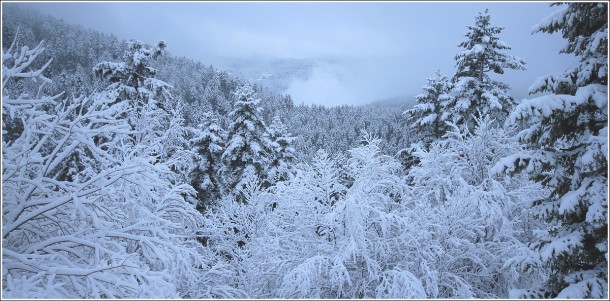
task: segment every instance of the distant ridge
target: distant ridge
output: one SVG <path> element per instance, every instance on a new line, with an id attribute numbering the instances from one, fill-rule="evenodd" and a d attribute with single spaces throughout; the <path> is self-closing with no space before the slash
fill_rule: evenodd
<path id="1" fill-rule="evenodd" d="M 379 100 L 363 105 L 364 107 L 373 106 L 404 106 L 405 108 L 409 108 L 415 105 L 416 101 L 414 97 L 415 96 L 399 95 L 401 96 L 397 96 L 386 98 Z"/>

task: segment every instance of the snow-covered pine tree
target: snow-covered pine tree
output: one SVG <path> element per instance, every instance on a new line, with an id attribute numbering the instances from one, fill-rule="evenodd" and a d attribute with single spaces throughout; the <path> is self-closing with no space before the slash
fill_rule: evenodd
<path id="1" fill-rule="evenodd" d="M 544 265 L 550 268 L 550 280 L 538 290 L 515 291 L 512 297 L 607 298 L 608 286 L 608 219 L 608 120 L 607 116 L 608 94 L 608 7 L 607 3 L 580 3 L 556 4 L 565 6 L 539 23 L 535 32 L 561 32 L 568 44 L 561 52 L 576 55 L 579 59 L 578 65 L 561 73 L 539 78 L 530 89 L 530 93 L 545 92 L 553 93 L 524 101 L 509 116 L 509 122 L 523 124 L 526 128 L 516 135 L 530 149 L 505 158 L 497 168 L 512 173 L 526 171 L 536 180 L 553 191 L 546 197 L 535 200 L 534 205 L 537 215 L 549 224 L 548 230 L 533 247 L 539 254 L 527 265 Z"/>
<path id="2" fill-rule="evenodd" d="M 166 45 L 162 40 L 154 47 L 148 47 L 140 41 L 133 39 L 128 42 L 127 50 L 123 53 L 123 62 L 100 62 L 93 69 L 97 77 L 110 83 L 105 91 L 116 94 L 116 102 L 123 102 L 132 109 L 126 117 L 133 130 L 137 132 L 133 138 L 136 143 L 149 143 L 142 140 L 146 136 L 150 137 L 149 133 L 158 131 L 160 126 L 159 122 L 169 117 L 167 107 L 171 98 L 169 91 L 170 85 L 155 78 L 157 71 L 150 66 L 151 60 L 158 58 L 163 52 Z M 168 115 L 163 118 L 164 114 Z"/>
<path id="3" fill-rule="evenodd" d="M 151 61 L 161 56 L 167 44 L 160 40 L 155 47 L 148 47 L 140 41 L 133 39 L 127 42 L 127 49 L 123 55 L 123 62 L 100 62 L 92 69 L 98 77 L 111 83 L 110 89 L 114 89 L 118 91 L 117 101 L 121 101 L 128 100 L 134 103 L 131 107 L 142 107 L 146 103 L 152 99 L 162 100 L 160 98 L 167 95 L 168 84 L 155 79 L 157 70 L 149 66 Z"/>
<path id="4" fill-rule="evenodd" d="M 293 171 L 292 164 L 295 158 L 295 150 L 293 144 L 296 137 L 291 137 L 290 134 L 278 115 L 276 115 L 273 120 L 268 130 L 268 134 L 269 138 L 273 144 L 273 149 L 272 160 L 269 166 L 269 172 L 268 170 L 267 180 L 270 184 L 290 179 L 293 175 Z"/>
<path id="5" fill-rule="evenodd" d="M 225 131 L 219 126 L 217 116 L 210 111 L 203 114 L 201 123 L 197 126 L 195 137 L 190 140 L 193 145 L 193 151 L 197 154 L 195 158 L 196 162 L 196 166 L 192 172 L 190 177 L 192 180 L 191 184 L 197 192 L 197 196 L 198 202 L 197 209 L 201 211 L 205 210 L 212 202 L 221 198 L 222 189 L 220 176 L 221 158 L 224 148 Z"/>
<path id="6" fill-rule="evenodd" d="M 490 78 L 489 73 L 503 74 L 505 69 L 525 70 L 525 62 L 520 58 L 506 54 L 502 51 L 511 49 L 507 44 L 499 39 L 498 36 L 504 28 L 492 26 L 490 20 L 491 18 L 487 9 L 483 13 L 479 13 L 476 17 L 474 26 L 468 26 L 469 32 L 464 36 L 468 39 L 457 46 L 465 49 L 455 56 L 457 71 L 452 79 L 454 99 L 451 100 L 448 106 L 448 118 L 472 132 L 475 127 L 475 119 L 488 115 L 499 123 L 504 121 L 515 104 L 515 100 L 508 93 L 508 85 Z"/>
<path id="7" fill-rule="evenodd" d="M 230 106 L 230 102 L 225 96 L 222 89 L 223 73 L 221 73 L 214 71 L 213 76 L 207 84 L 205 88 L 203 97 L 208 104 L 209 102 L 211 109 L 217 112 L 221 115 L 225 115 L 229 112 Z"/>
<path id="8" fill-rule="evenodd" d="M 93 70 L 98 77 L 110 83 L 103 91 L 115 98 L 115 102 L 129 108 L 123 117 L 127 119 L 133 132 L 125 143 L 129 143 L 133 146 L 136 153 L 143 156 L 152 156 L 169 164 L 174 170 L 179 171 L 185 178 L 187 159 L 187 155 L 182 152 L 188 148 L 188 142 L 185 138 L 187 130 L 184 126 L 184 121 L 180 112 L 182 103 L 174 98 L 170 92 L 171 86 L 167 83 L 155 78 L 157 70 L 151 67 L 152 60 L 157 59 L 163 52 L 166 45 L 162 40 L 154 47 L 150 47 L 134 39 L 127 42 L 127 48 L 123 55 L 123 62 L 103 62 L 96 65 Z"/>
<path id="9" fill-rule="evenodd" d="M 451 115 L 446 109 L 454 97 L 449 94 L 453 86 L 447 77 L 438 69 L 433 76 L 428 79 L 428 84 L 423 87 L 423 93 L 416 96 L 417 104 L 412 108 L 403 112 L 409 122 L 411 122 L 411 131 L 414 135 L 413 138 L 416 142 L 398 152 L 398 156 L 404 169 L 408 170 L 419 162 L 418 158 L 413 154 L 423 148 L 427 149 L 430 144 L 435 141 L 440 139 L 446 133 L 449 128 L 446 123 Z"/>
<path id="10" fill-rule="evenodd" d="M 417 134 L 420 140 L 427 146 L 433 141 L 439 139 L 444 135 L 448 128 L 445 122 L 447 116 L 444 109 L 452 97 L 450 93 L 452 86 L 447 76 L 442 74 L 438 69 L 433 76 L 427 79 L 429 83 L 423 89 L 423 93 L 416 96 L 417 104 L 411 109 L 404 112 L 403 115 L 407 115 L 412 124 L 413 132 Z"/>
<path id="11" fill-rule="evenodd" d="M 267 129 L 265 123 L 260 117 L 260 113 L 261 109 L 258 105 L 260 101 L 251 86 L 244 84 L 235 92 L 238 100 L 235 104 L 235 108 L 230 114 L 232 121 L 227 131 L 226 143 L 226 147 L 222 155 L 223 166 L 222 173 L 225 181 L 226 189 L 234 195 L 238 201 L 246 202 L 240 191 L 246 183 L 247 175 L 251 174 L 258 177 L 261 181 L 265 181 L 266 171 L 270 162 L 270 155 L 272 151 L 272 143 L 266 135 Z"/>

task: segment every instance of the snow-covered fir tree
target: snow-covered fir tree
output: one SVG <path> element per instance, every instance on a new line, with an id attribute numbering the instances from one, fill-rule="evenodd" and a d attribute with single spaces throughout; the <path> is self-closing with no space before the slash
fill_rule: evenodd
<path id="1" fill-rule="evenodd" d="M 524 125 L 524 129 L 516 136 L 529 146 L 528 150 L 507 157 L 497 168 L 512 173 L 526 171 L 536 180 L 552 190 L 548 196 L 534 200 L 533 208 L 539 217 L 548 223 L 548 228 L 533 247 L 539 253 L 524 262 L 525 267 L 547 266 L 550 270 L 550 280 L 534 290 L 521 290 L 513 292 L 515 297 L 600 298 L 608 298 L 608 219 L 608 88 L 607 84 L 608 74 L 608 3 L 561 3 L 561 8 L 540 23 L 535 32 L 560 33 L 569 42 L 561 52 L 575 55 L 579 60 L 578 64 L 562 73 L 539 78 L 530 89 L 531 93 L 548 92 L 553 93 L 524 101 L 510 115 L 510 122 Z"/>
<path id="2" fill-rule="evenodd" d="M 267 180 L 270 184 L 290 179 L 293 175 L 293 164 L 295 160 L 295 150 L 293 146 L 294 141 L 296 138 L 292 137 L 278 115 L 276 115 L 268 129 L 268 136 L 273 144 L 272 160 L 269 166 Z"/>
<path id="3" fill-rule="evenodd" d="M 261 108 L 258 106 L 260 101 L 251 86 L 244 83 L 235 93 L 238 100 L 235 104 L 235 108 L 229 115 L 232 121 L 227 131 L 226 142 L 226 147 L 222 155 L 223 167 L 222 173 L 225 183 L 227 191 L 231 193 L 240 201 L 245 201 L 240 191 L 243 187 L 248 176 L 253 175 L 264 181 L 272 152 L 272 142 L 266 134 L 267 130 L 265 123 L 260 117 Z"/>
<path id="4" fill-rule="evenodd" d="M 155 98 L 159 101 L 166 95 L 169 85 L 159 80 L 154 80 L 157 70 L 149 66 L 151 61 L 159 57 L 163 53 L 166 46 L 164 42 L 160 41 L 155 47 L 149 47 L 140 41 L 133 39 L 127 42 L 127 50 L 123 53 L 123 62 L 100 62 L 92 69 L 98 77 L 108 81 L 111 85 L 107 88 L 116 90 L 118 92 L 117 101 L 123 101 L 128 100 L 133 102 L 132 107 L 137 108 L 141 108 L 147 103 Z M 161 102 L 159 106 L 164 105 Z"/>
<path id="5" fill-rule="evenodd" d="M 164 53 L 165 44 L 162 40 L 154 47 L 147 46 L 140 41 L 133 39 L 127 42 L 127 48 L 123 54 L 123 62 L 101 62 L 92 69 L 98 77 L 110 84 L 103 90 L 109 97 L 115 98 L 115 102 L 127 108 L 123 116 L 131 126 L 132 133 L 127 137 L 135 152 L 146 156 L 150 155 L 168 164 L 185 178 L 189 171 L 188 141 L 185 137 L 188 131 L 184 124 L 181 112 L 184 105 L 181 101 L 174 98 L 171 92 L 171 85 L 154 77 L 158 71 L 150 66 L 153 61 Z"/>
<path id="6" fill-rule="evenodd" d="M 448 129 L 446 122 L 448 117 L 445 109 L 452 97 L 450 93 L 452 86 L 447 76 L 442 74 L 438 69 L 433 76 L 427 79 L 429 83 L 423 87 L 423 92 L 415 97 L 417 104 L 412 108 L 402 114 L 407 116 L 412 125 L 413 130 L 417 135 L 418 140 L 426 146 L 432 142 L 441 138 Z"/>
<path id="7" fill-rule="evenodd" d="M 151 133 L 158 133 L 164 122 L 169 116 L 166 106 L 168 106 L 170 97 L 169 90 L 169 84 L 155 78 L 156 70 L 150 66 L 150 62 L 160 56 L 164 51 L 165 43 L 161 41 L 154 47 L 148 47 L 138 40 L 129 40 L 127 49 L 123 55 L 123 62 L 100 62 L 93 69 L 96 75 L 110 84 L 105 88 L 105 92 L 114 94 L 117 103 L 121 103 L 131 108 L 125 117 L 135 132 L 132 137 L 133 143 L 151 145 L 150 141 L 144 141 L 145 137 L 152 138 Z"/>
<path id="8" fill-rule="evenodd" d="M 503 52 L 511 49 L 507 44 L 497 37 L 504 28 L 491 25 L 491 18 L 488 10 L 475 16 L 475 26 L 468 26 L 468 33 L 464 36 L 468 39 L 457 46 L 464 49 L 455 56 L 457 71 L 452 79 L 453 87 L 452 93 L 454 97 L 447 107 L 448 118 L 459 125 L 473 131 L 475 124 L 474 120 L 483 116 L 488 115 L 499 123 L 503 122 L 515 104 L 514 98 L 508 92 L 509 86 L 490 77 L 489 73 L 503 74 L 505 69 L 525 70 L 525 62 L 519 58 Z"/>
<path id="9" fill-rule="evenodd" d="M 231 105 L 229 101 L 225 96 L 223 92 L 222 81 L 223 81 L 224 73 L 217 72 L 215 71 L 210 81 L 208 82 L 204 91 L 203 97 L 210 105 L 214 109 L 218 111 L 220 115 L 225 115 L 229 113 Z"/>
<path id="10" fill-rule="evenodd" d="M 224 150 L 225 132 L 218 123 L 218 117 L 212 112 L 205 112 L 202 117 L 202 122 L 197 126 L 195 136 L 191 141 L 193 145 L 193 151 L 198 155 L 194 158 L 196 166 L 190 175 L 191 180 L 191 184 L 197 192 L 198 205 L 197 208 L 201 211 L 205 210 L 212 202 L 221 198 L 223 189 L 220 177 L 220 171 L 222 162 L 221 157 Z"/>

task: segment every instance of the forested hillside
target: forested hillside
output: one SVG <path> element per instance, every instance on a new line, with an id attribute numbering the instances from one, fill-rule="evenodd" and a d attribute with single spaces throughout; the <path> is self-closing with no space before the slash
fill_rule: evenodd
<path id="1" fill-rule="evenodd" d="M 2 298 L 577 298 L 608 298 L 608 5 L 594 2 L 553 4 L 557 11 L 534 27 L 536 34 L 559 32 L 566 41 L 566 48 L 548 50 L 577 56 L 579 63 L 562 73 L 542 76 L 529 89 L 534 98 L 518 101 L 501 78 L 506 70 L 523 71 L 528 65 L 499 36 L 503 30 L 486 10 L 476 14 L 454 56 L 456 69 L 427 74 L 428 84 L 413 99 L 377 101 L 365 106 L 326 106 L 295 105 L 289 95 L 280 95 L 198 61 L 172 56 L 163 40 L 151 46 L 134 38 L 126 41 L 16 6 L 2 6 Z"/>

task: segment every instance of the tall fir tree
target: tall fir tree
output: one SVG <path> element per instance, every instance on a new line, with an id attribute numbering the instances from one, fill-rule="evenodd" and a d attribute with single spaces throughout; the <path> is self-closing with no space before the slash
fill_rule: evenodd
<path id="1" fill-rule="evenodd" d="M 272 159 L 270 163 L 267 178 L 268 186 L 279 181 L 285 181 L 293 177 L 294 171 L 291 165 L 295 159 L 295 150 L 293 146 L 294 141 L 296 138 L 291 136 L 286 126 L 282 122 L 279 116 L 276 115 L 273 120 L 268 130 L 268 136 L 272 143 L 273 150 Z"/>
<path id="2" fill-rule="evenodd" d="M 123 101 L 128 100 L 134 103 L 131 106 L 136 107 L 143 106 L 143 103 L 167 96 L 169 87 L 167 83 L 155 79 L 157 70 L 150 66 L 151 61 L 161 56 L 164 51 L 166 45 L 162 40 L 154 47 L 148 47 L 140 41 L 133 39 L 127 42 L 127 50 L 123 53 L 123 62 L 111 62 L 107 61 L 99 63 L 92 69 L 98 77 L 106 80 L 111 83 L 109 89 L 113 89 L 118 90 L 117 101 Z"/>
<path id="3" fill-rule="evenodd" d="M 171 86 L 165 82 L 155 78 L 157 70 L 149 66 L 151 61 L 159 57 L 163 52 L 166 45 L 162 40 L 154 47 L 148 47 L 140 41 L 133 39 L 128 42 L 127 50 L 123 53 L 123 62 L 112 62 L 106 61 L 97 64 L 93 69 L 97 77 L 111 83 L 105 89 L 106 93 L 112 94 L 116 98 L 115 102 L 131 108 L 130 112 L 124 116 L 128 121 L 134 133 L 131 137 L 132 143 L 139 144 L 152 145 L 151 138 L 158 138 L 153 133 L 160 133 L 165 124 L 169 123 L 170 115 L 170 102 L 172 98 L 169 90 Z"/>
<path id="4" fill-rule="evenodd" d="M 214 72 L 212 77 L 206 86 L 203 97 L 206 102 L 210 104 L 212 110 L 218 111 L 220 115 L 225 115 L 228 113 L 227 109 L 230 104 L 229 100 L 224 96 L 222 89 L 222 74 L 218 72 Z"/>
<path id="5" fill-rule="evenodd" d="M 172 172 L 165 175 L 173 184 L 188 182 L 186 179 L 191 169 L 189 142 L 186 136 L 189 131 L 184 125 L 182 114 L 182 100 L 174 98 L 171 92 L 172 86 L 156 77 L 158 71 L 150 65 L 164 53 L 166 45 L 162 40 L 154 46 L 147 45 L 138 40 L 132 39 L 127 44 L 122 61 L 116 62 L 105 61 L 96 65 L 93 69 L 97 77 L 110 83 L 102 92 L 123 110 L 121 117 L 127 120 L 130 126 L 130 132 L 126 135 L 121 136 L 121 142 L 113 141 L 122 146 L 129 145 L 133 151 L 128 156 L 137 156 L 151 159 L 153 164 L 165 164 L 169 166 Z M 102 144 L 107 141 L 104 137 L 95 143 Z"/>
<path id="6" fill-rule="evenodd" d="M 549 196 L 532 202 L 537 215 L 548 223 L 549 229 L 533 247 L 538 253 L 535 260 L 527 259 L 525 266 L 545 266 L 550 268 L 550 277 L 547 283 L 537 291 L 516 291 L 513 297 L 601 298 L 606 299 L 608 295 L 608 240 L 608 117 L 608 90 L 607 83 L 608 57 L 608 3 L 564 3 L 562 8 L 541 22 L 535 31 L 550 33 L 561 32 L 568 44 L 561 52 L 578 56 L 579 64 L 561 73 L 539 78 L 530 89 L 530 93 L 547 92 L 551 94 L 527 100 L 515 108 L 509 120 L 514 123 L 525 123 L 525 129 L 518 133 L 518 138 L 529 146 L 529 150 L 507 157 L 499 168 L 511 173 L 527 170 L 535 180 L 552 190 Z"/>
<path id="7" fill-rule="evenodd" d="M 413 132 L 417 134 L 426 147 L 435 140 L 439 139 L 448 131 L 448 126 L 445 122 L 448 117 L 444 109 L 452 98 L 450 94 L 451 88 L 451 84 L 447 76 L 442 74 L 438 69 L 431 78 L 428 78 L 428 84 L 423 87 L 423 93 L 415 96 L 417 103 L 413 108 L 406 111 L 402 114 L 408 116 L 412 121 Z"/>
<path id="8" fill-rule="evenodd" d="M 260 116 L 261 109 L 259 105 L 260 100 L 250 85 L 244 84 L 235 92 L 237 99 L 234 109 L 229 115 L 232 120 L 227 132 L 226 147 L 222 155 L 222 160 L 224 165 L 222 172 L 226 182 L 226 187 L 236 198 L 239 202 L 246 202 L 244 196 L 241 192 L 250 176 L 258 177 L 259 181 L 264 181 L 266 176 L 266 171 L 269 164 L 269 159 L 272 152 L 272 143 L 266 134 L 267 128 Z"/>
<path id="9" fill-rule="evenodd" d="M 449 118 L 457 124 L 466 128 L 472 132 L 475 127 L 475 119 L 488 115 L 500 123 L 504 121 L 512 108 L 516 103 L 512 96 L 508 94 L 508 85 L 490 78 L 489 73 L 503 74 L 505 69 L 525 70 L 525 62 L 520 58 L 506 54 L 502 51 L 511 49 L 506 43 L 500 40 L 498 36 L 504 28 L 492 26 L 490 13 L 486 10 L 475 17 L 475 26 L 468 26 L 468 33 L 464 36 L 468 39 L 457 46 L 464 49 L 455 56 L 457 71 L 452 80 L 454 85 L 453 92 L 455 97 L 448 105 Z"/>
<path id="10" fill-rule="evenodd" d="M 107 61 L 97 64 L 93 69 L 96 75 L 110 84 L 103 91 L 115 99 L 115 103 L 129 108 L 123 117 L 127 119 L 131 127 L 132 133 L 127 136 L 130 144 L 134 146 L 134 154 L 150 155 L 156 158 L 157 162 L 167 163 L 172 169 L 180 175 L 181 181 L 187 177 L 190 161 L 188 157 L 189 143 L 186 137 L 188 130 L 184 125 L 183 112 L 184 103 L 172 95 L 172 86 L 166 82 L 157 78 L 157 70 L 152 67 L 153 61 L 158 59 L 164 53 L 166 45 L 163 41 L 159 41 L 155 46 L 149 46 L 140 41 L 133 39 L 127 42 L 127 47 L 120 62 L 111 62 Z"/>
<path id="11" fill-rule="evenodd" d="M 224 148 L 225 131 L 219 126 L 217 116 L 211 112 L 205 112 L 202 117 L 202 123 L 197 126 L 197 132 L 195 137 L 191 139 L 196 155 L 196 165 L 191 174 L 191 184 L 197 192 L 198 203 L 197 208 L 200 211 L 204 211 L 212 202 L 221 198 L 222 186 L 220 179 L 221 158 Z"/>

